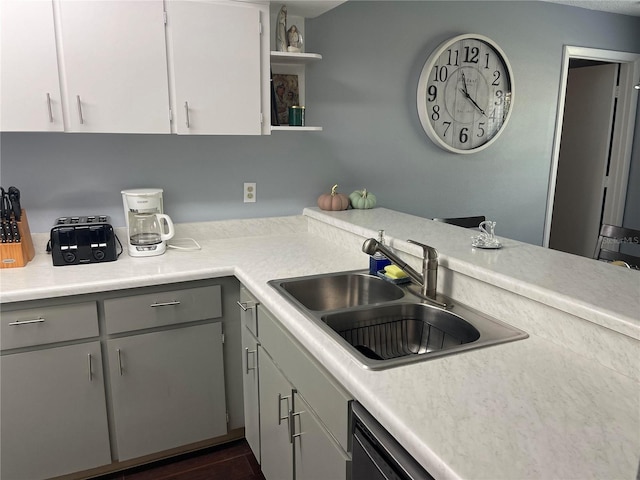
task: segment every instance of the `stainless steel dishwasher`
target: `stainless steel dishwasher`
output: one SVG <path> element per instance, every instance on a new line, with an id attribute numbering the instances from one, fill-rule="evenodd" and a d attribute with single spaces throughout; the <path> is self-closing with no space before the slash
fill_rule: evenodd
<path id="1" fill-rule="evenodd" d="M 364 407 L 357 402 L 352 403 L 352 480 L 434 480 L 430 474 L 382 427 Z"/>

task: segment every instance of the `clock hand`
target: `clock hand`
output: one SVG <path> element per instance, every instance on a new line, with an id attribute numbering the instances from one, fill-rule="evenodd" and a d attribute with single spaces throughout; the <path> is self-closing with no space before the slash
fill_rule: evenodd
<path id="1" fill-rule="evenodd" d="M 483 109 L 476 103 L 474 99 L 470 96 L 466 90 L 460 89 L 460 90 L 463 94 L 479 111 L 479 112 L 485 116 L 487 116 Z"/>
<path id="2" fill-rule="evenodd" d="M 466 79 L 463 71 L 460 72 L 462 77 L 463 88 L 462 90 L 464 94 L 468 97 L 469 97 L 466 83 Z"/>

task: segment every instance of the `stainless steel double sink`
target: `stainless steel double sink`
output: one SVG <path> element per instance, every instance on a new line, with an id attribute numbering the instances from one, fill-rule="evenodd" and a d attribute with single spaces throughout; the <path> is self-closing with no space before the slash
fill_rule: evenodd
<path id="1" fill-rule="evenodd" d="M 526 338 L 527 333 L 448 299 L 446 309 L 425 302 L 409 289 L 362 271 L 351 271 L 274 280 L 268 282 L 276 291 L 308 317 L 319 325 L 366 368 L 377 370 L 422 361 L 475 349 Z"/>

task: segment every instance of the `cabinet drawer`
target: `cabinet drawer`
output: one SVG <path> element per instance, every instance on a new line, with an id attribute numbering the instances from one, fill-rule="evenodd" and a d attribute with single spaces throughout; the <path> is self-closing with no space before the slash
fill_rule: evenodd
<path id="1" fill-rule="evenodd" d="M 0 346 L 1 350 L 45 344 L 91 337 L 99 335 L 96 302 L 85 302 L 85 303 L 25 309 L 7 312 L 2 312 L 0 339 Z"/>
<path id="2" fill-rule="evenodd" d="M 348 404 L 352 398 L 309 353 L 303 350 L 288 333 L 283 330 L 269 311 L 259 306 L 258 314 L 260 330 L 259 341 L 298 392 L 309 404 L 344 450 L 348 450 L 349 427 L 348 422 L 349 415 Z"/>
<path id="3" fill-rule="evenodd" d="M 105 300 L 104 304 L 106 323 L 106 329 L 108 334 L 130 331 L 201 320 L 218 318 L 222 316 L 221 289 L 219 285 L 131 296 Z"/>

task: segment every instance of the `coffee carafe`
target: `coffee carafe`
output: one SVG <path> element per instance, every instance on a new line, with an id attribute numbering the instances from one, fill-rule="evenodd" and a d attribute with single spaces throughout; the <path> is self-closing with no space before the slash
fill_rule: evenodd
<path id="1" fill-rule="evenodd" d="M 174 236 L 174 226 L 169 216 L 163 213 L 163 190 L 155 188 L 123 190 L 122 194 L 128 238 L 128 252 L 130 256 L 153 256 L 163 254 L 166 250 L 166 241 Z"/>

